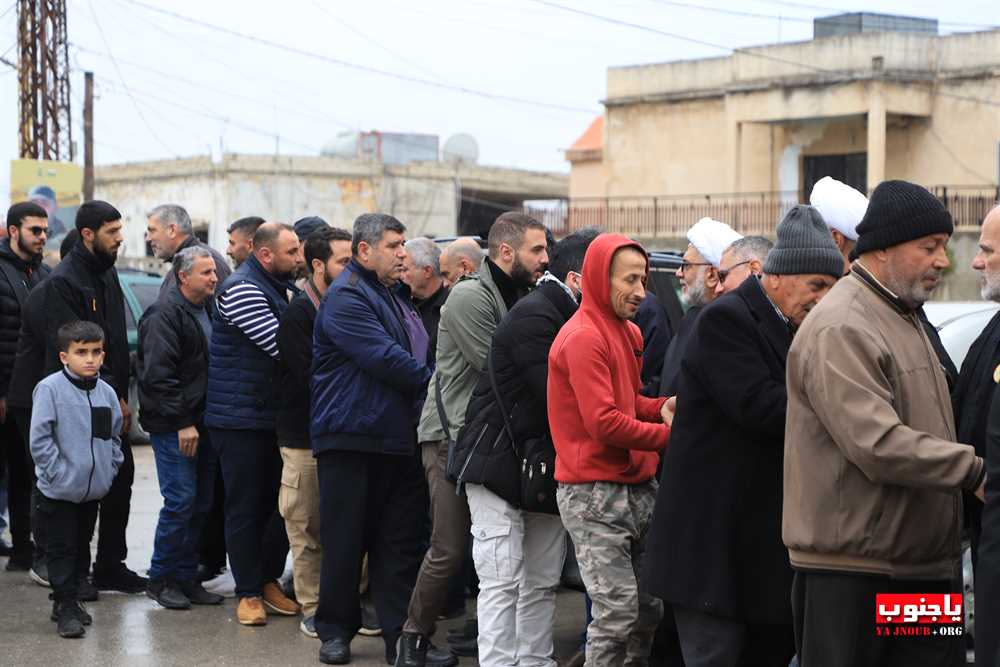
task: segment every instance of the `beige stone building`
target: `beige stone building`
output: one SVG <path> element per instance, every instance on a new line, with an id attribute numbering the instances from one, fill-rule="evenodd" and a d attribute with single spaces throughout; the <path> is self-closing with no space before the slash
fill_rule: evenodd
<path id="1" fill-rule="evenodd" d="M 807 199 L 813 183 L 826 174 L 868 191 L 884 179 L 905 179 L 923 184 L 942 196 L 961 226 L 975 225 L 997 194 L 1000 135 L 1000 30 L 939 36 L 934 32 L 857 32 L 799 42 L 740 49 L 727 57 L 610 68 L 604 114 L 567 153 L 571 168 L 568 226 L 596 224 L 643 236 L 677 236 L 702 214 L 720 218 L 747 232 L 769 232 L 787 206 Z"/>

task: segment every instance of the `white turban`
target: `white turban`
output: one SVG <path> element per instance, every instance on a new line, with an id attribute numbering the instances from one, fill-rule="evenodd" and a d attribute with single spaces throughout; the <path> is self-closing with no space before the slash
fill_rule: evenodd
<path id="1" fill-rule="evenodd" d="M 857 241 L 858 237 L 856 228 L 864 216 L 868 205 L 868 200 L 864 195 L 855 189 L 830 177 L 824 177 L 814 184 L 810 198 L 810 202 L 821 214 L 828 228 L 839 232 L 852 241 Z"/>
<path id="2" fill-rule="evenodd" d="M 722 254 L 735 241 L 743 237 L 727 224 L 705 217 L 692 226 L 687 233 L 687 239 L 698 251 L 706 261 L 710 262 L 715 268 L 720 268 Z"/>

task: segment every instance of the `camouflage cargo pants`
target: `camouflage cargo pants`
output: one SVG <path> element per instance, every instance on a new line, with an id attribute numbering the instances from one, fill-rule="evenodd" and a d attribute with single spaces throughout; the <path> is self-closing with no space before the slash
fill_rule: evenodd
<path id="1" fill-rule="evenodd" d="M 637 580 L 646 537 L 655 501 L 657 482 L 651 481 L 635 485 L 601 482 L 581 484 L 560 484 L 557 493 L 558 506 L 563 522 L 573 541 L 582 579 L 593 602 L 593 620 L 587 630 L 586 667 L 622 666 L 635 667 L 647 665 L 654 633 L 662 615 L 662 603 L 657 599 L 639 592 Z"/>

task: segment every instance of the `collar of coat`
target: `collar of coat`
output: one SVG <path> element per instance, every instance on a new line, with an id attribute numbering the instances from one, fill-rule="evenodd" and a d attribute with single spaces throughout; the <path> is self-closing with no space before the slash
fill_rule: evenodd
<path id="1" fill-rule="evenodd" d="M 900 315 L 908 315 L 913 313 L 915 310 L 909 307 L 894 293 L 890 290 L 881 282 L 859 261 L 855 261 L 852 265 L 851 270 L 851 274 L 853 275 L 878 295 L 897 311 Z"/>

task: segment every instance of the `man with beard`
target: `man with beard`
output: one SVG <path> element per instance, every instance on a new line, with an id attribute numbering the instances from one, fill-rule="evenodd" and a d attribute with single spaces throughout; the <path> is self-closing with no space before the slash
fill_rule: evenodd
<path id="1" fill-rule="evenodd" d="M 228 238 L 227 254 L 233 262 L 234 268 L 239 268 L 249 257 L 253 250 L 253 238 L 258 228 L 266 221 L 262 218 L 257 216 L 251 216 L 237 219 L 227 228 Z"/>
<path id="2" fill-rule="evenodd" d="M 301 246 L 291 225 L 267 222 L 258 228 L 253 240 L 253 253 L 224 283 L 219 293 L 210 341 L 208 381 L 204 422 L 209 429 L 211 442 L 219 454 L 225 488 L 226 542 L 238 597 L 237 620 L 244 625 L 266 625 L 265 605 L 273 613 L 297 616 L 300 607 L 284 595 L 277 581 L 283 572 L 289 547 L 285 527 L 277 508 L 282 462 L 277 444 L 276 425 L 280 387 L 275 381 L 279 355 L 277 336 L 280 317 L 288 306 L 287 286 L 303 262 Z"/>
<path id="3" fill-rule="evenodd" d="M 7 238 L 0 241 L 0 445 L 2 452 L 0 459 L 0 479 L 6 466 L 8 489 L 8 506 L 13 549 L 6 567 L 7 571 L 26 570 L 32 567 L 33 555 L 31 540 L 31 524 L 30 501 L 34 469 L 14 420 L 13 414 L 8 414 L 7 395 L 18 345 L 22 308 L 29 292 L 50 273 L 50 269 L 41 262 L 48 228 L 47 212 L 40 206 L 29 201 L 12 205 L 7 214 Z M 44 569 L 44 559 L 40 559 L 39 567 Z"/>
<path id="4" fill-rule="evenodd" d="M 788 356 L 788 402 L 785 445 L 783 539 L 795 572 L 792 599 L 797 649 L 802 666 L 963 665 L 963 636 L 877 636 L 872 627 L 875 595 L 882 593 L 953 593 L 960 555 L 961 491 L 981 493 L 986 467 L 971 445 L 957 444 L 947 381 L 916 311 L 932 294 L 949 262 L 945 249 L 953 228 L 951 217 L 940 201 L 924 188 L 904 181 L 885 181 L 876 188 L 858 230 L 857 261 L 812 314 L 795 339 Z"/>
<path id="5" fill-rule="evenodd" d="M 672 606 L 685 664 L 689 667 L 720 665 L 753 665 L 757 667 L 787 667 L 794 651 L 789 599 L 792 575 L 786 551 L 780 539 L 782 458 L 786 407 L 785 360 L 793 334 L 842 273 L 842 260 L 818 212 L 810 206 L 795 206 L 777 226 L 777 242 L 768 255 L 761 278 L 749 277 L 737 289 L 707 306 L 696 322 L 681 368 L 671 442 L 664 456 L 643 581 L 651 592 Z"/>
<path id="6" fill-rule="evenodd" d="M 445 477 L 450 442 L 456 438 L 465 420 L 467 406 L 477 383 L 486 370 L 487 356 L 496 327 L 514 304 L 545 272 L 549 260 L 544 225 L 523 213 L 507 212 L 496 218 L 488 237 L 488 256 L 483 259 L 477 273 L 469 275 L 454 285 L 441 312 L 437 348 L 437 363 L 418 427 L 418 440 L 431 495 L 432 521 L 431 543 L 423 562 L 411 598 L 396 663 L 397 667 L 417 667 L 458 663 L 453 657 L 445 661 L 431 659 L 428 647 L 436 628 L 436 620 L 444 610 L 452 578 L 458 573 L 467 551 L 471 522 L 468 504 Z"/>
<path id="7" fill-rule="evenodd" d="M 124 562 L 127 554 L 126 529 L 129 517 L 134 469 L 134 459 L 127 439 L 131 418 L 128 402 L 129 354 L 125 320 L 125 302 L 114 266 L 123 239 L 121 213 L 105 201 L 85 202 L 78 210 L 75 223 L 80 238 L 45 283 L 45 368 L 36 381 L 64 368 L 59 356 L 58 330 L 65 324 L 79 320 L 94 322 L 103 329 L 105 354 L 100 376 L 117 392 L 123 416 L 122 446 L 124 460 L 107 495 L 100 501 L 99 536 L 97 556 L 93 566 L 93 583 L 97 589 L 136 593 L 145 592 L 146 580 L 127 568 Z M 83 600 L 96 598 L 96 591 L 88 590 Z"/>
<path id="8" fill-rule="evenodd" d="M 199 240 L 194 234 L 192 221 L 188 213 L 183 207 L 173 204 L 164 204 L 156 207 L 147 214 L 147 226 L 146 239 L 151 247 L 155 257 L 165 262 L 171 262 L 176 253 L 189 247 L 200 247 L 210 252 L 215 263 L 218 289 L 231 273 L 231 269 L 223 256 Z M 169 271 L 161 285 L 160 296 L 167 294 L 176 283 L 177 279 L 174 271 Z"/>
<path id="9" fill-rule="evenodd" d="M 660 377 L 659 396 L 674 396 L 677 392 L 677 379 L 680 372 L 680 365 L 686 349 L 693 326 L 703 308 L 717 297 L 718 274 L 723 252 L 741 236 L 728 225 L 708 218 L 702 218 L 688 232 L 689 245 L 683 256 L 683 262 L 676 272 L 682 287 L 682 298 L 688 309 L 668 347 Z"/>

